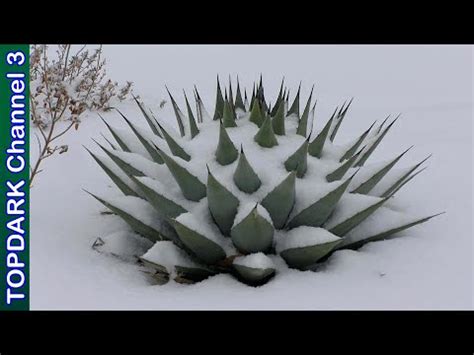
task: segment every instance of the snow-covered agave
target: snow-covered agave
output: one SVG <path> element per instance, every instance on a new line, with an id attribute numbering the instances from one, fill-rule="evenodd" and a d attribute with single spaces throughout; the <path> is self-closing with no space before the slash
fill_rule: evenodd
<path id="1" fill-rule="evenodd" d="M 386 206 L 397 191 L 420 172 L 419 168 L 426 159 L 411 167 L 394 172 L 393 167 L 408 150 L 396 155 L 391 161 L 368 168 L 363 166 L 398 118 L 378 125 L 374 124 L 347 144 L 337 146 L 333 142 L 353 100 L 336 109 L 327 122 L 317 122 L 318 129 L 313 129 L 315 107 L 312 103 L 313 89 L 300 112 L 300 87 L 289 106 L 289 92 L 282 83 L 273 107 L 266 101 L 261 77 L 248 100 L 246 91 L 241 90 L 238 80 L 234 99 L 231 82 L 223 95 L 218 79 L 214 117 L 208 114 L 196 87 L 194 91 L 196 105 L 194 113 L 185 94 L 186 116 L 169 93 L 178 130 L 169 127 L 136 99 L 137 104 L 149 127 L 145 129 L 133 123 L 119 111 L 129 128 L 128 132 L 114 128 L 104 121 L 116 143 L 106 139 L 109 146 L 99 145 L 107 155 L 101 157 L 89 151 L 124 195 L 116 198 L 93 196 L 130 225 L 133 230 L 155 243 L 139 260 L 152 270 L 158 280 L 165 282 L 172 278 L 179 282 L 190 283 L 199 281 L 219 273 L 228 273 L 250 285 L 264 284 L 284 267 L 310 271 L 336 250 L 344 248 L 356 249 L 368 242 L 389 238 L 410 227 L 424 222 L 435 216 L 416 218 Z"/>

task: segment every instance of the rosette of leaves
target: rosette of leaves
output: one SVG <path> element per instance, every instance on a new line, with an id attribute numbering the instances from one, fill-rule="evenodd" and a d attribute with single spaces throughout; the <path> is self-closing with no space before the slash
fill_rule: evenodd
<path id="1" fill-rule="evenodd" d="M 184 109 L 180 108 L 173 96 L 169 94 L 177 129 L 170 128 L 162 117 L 158 118 L 136 99 L 138 120 L 118 112 L 127 130 L 116 128 L 104 121 L 111 137 L 103 144 L 96 142 L 104 154 L 89 152 L 122 193 L 117 198 L 94 197 L 130 225 L 135 232 L 155 243 L 140 259 L 162 283 L 171 278 L 178 282 L 194 283 L 220 273 L 227 273 L 250 285 L 262 285 L 285 267 L 303 270 L 312 270 L 337 250 L 345 248 L 357 249 L 366 243 L 394 237 L 404 230 L 427 221 L 434 216 L 413 217 L 387 207 L 393 196 L 419 173 L 424 160 L 401 171 L 392 169 L 409 150 L 399 151 L 387 162 L 370 167 L 365 164 L 398 119 L 387 119 L 356 134 L 353 141 L 339 146 L 334 143 L 337 134 L 348 113 L 352 100 L 335 109 L 328 120 L 316 119 L 312 91 L 305 100 L 301 100 L 301 84 L 292 100 L 283 80 L 274 104 L 268 102 L 261 78 L 248 95 L 237 80 L 236 88 L 230 84 L 223 92 L 218 78 L 214 114 L 209 116 L 198 91 L 194 89 L 195 108 L 191 106 L 188 97 L 184 94 Z"/>

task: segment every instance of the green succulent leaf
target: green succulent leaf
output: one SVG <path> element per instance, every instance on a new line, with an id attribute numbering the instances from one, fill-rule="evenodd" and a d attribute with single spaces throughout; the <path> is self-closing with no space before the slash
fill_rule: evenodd
<path id="1" fill-rule="evenodd" d="M 376 122 L 375 120 L 372 125 L 361 135 L 358 139 L 343 155 L 340 159 L 340 163 L 341 162 L 354 156 L 355 153 L 367 136 L 372 129 Z"/>
<path id="2" fill-rule="evenodd" d="M 260 104 L 257 99 L 256 102 L 254 99 L 254 103 L 253 101 L 250 115 L 249 120 L 254 123 L 259 127 L 261 127 L 263 123 L 264 119 L 264 116 L 261 110 Z"/>
<path id="3" fill-rule="evenodd" d="M 200 282 L 212 276 L 216 275 L 215 271 L 205 268 L 188 267 L 180 266 L 176 265 L 175 268 L 176 272 L 176 276 L 174 280 L 179 283 L 183 283 L 188 284 Z"/>
<path id="4" fill-rule="evenodd" d="M 283 110 L 284 108 L 284 78 L 283 76 L 282 80 L 277 98 L 277 99 L 273 108 L 270 112 L 271 117 L 275 117 L 280 106 L 283 102 Z"/>
<path id="5" fill-rule="evenodd" d="M 243 102 L 239 81 L 237 76 L 237 84 L 236 95 L 235 106 L 236 110 L 237 108 L 242 110 L 245 111 L 245 107 L 244 100 Z"/>
<path id="6" fill-rule="evenodd" d="M 393 167 L 412 147 L 410 147 L 405 151 L 393 160 L 388 164 L 378 171 L 367 180 L 361 184 L 351 192 L 354 193 L 364 194 L 368 194 L 376 185 Z"/>
<path id="7" fill-rule="evenodd" d="M 343 163 L 336 169 L 325 177 L 328 182 L 338 181 L 336 180 L 341 180 L 349 169 L 353 166 L 355 162 L 359 157 L 365 147 L 362 149 L 349 159 Z"/>
<path id="8" fill-rule="evenodd" d="M 191 156 L 185 151 L 161 125 L 159 125 L 159 127 L 168 146 L 170 150 L 173 155 L 181 158 L 186 161 L 190 161 L 191 160 Z"/>
<path id="9" fill-rule="evenodd" d="M 307 138 L 302 145 L 286 160 L 284 164 L 287 171 L 296 171 L 297 178 L 301 178 L 305 175 L 307 168 L 308 145 L 309 145 Z"/>
<path id="10" fill-rule="evenodd" d="M 308 149 L 308 153 L 312 156 L 316 157 L 317 158 L 321 158 L 324 145 L 327 139 L 328 134 L 333 122 L 333 117 L 331 117 L 326 124 L 323 129 L 317 136 L 309 145 Z"/>
<path id="11" fill-rule="evenodd" d="M 285 260 L 289 267 L 301 270 L 305 270 L 309 267 L 313 265 L 333 250 L 341 241 L 340 239 L 335 241 L 311 246 L 297 248 L 293 248 L 284 250 L 280 253 L 281 257 Z"/>
<path id="12" fill-rule="evenodd" d="M 224 110 L 224 101 L 219 81 L 219 77 L 217 75 L 217 82 L 216 97 L 216 101 L 214 115 L 213 120 L 215 120 L 222 119 Z"/>
<path id="13" fill-rule="evenodd" d="M 150 115 L 148 114 L 143 106 L 143 104 L 139 102 L 137 98 L 133 95 L 132 94 L 134 101 L 135 101 L 146 120 L 149 126 L 153 133 L 161 138 L 163 138 L 162 137 L 155 123 Z"/>
<path id="14" fill-rule="evenodd" d="M 163 234 L 159 231 L 152 227 L 144 223 L 130 214 L 129 212 L 123 209 L 116 206 L 112 203 L 95 195 L 88 191 L 84 190 L 86 192 L 96 199 L 119 216 L 136 232 L 142 235 L 146 238 L 152 241 L 156 241 L 163 240 L 164 238 Z M 139 198 L 137 197 L 129 197 L 132 198 Z"/>
<path id="15" fill-rule="evenodd" d="M 168 89 L 167 87 L 166 89 L 170 98 L 175 115 L 177 123 L 178 123 L 179 130 L 181 137 L 185 136 L 185 132 L 184 123 L 182 117 L 184 116 L 176 102 L 171 94 Z"/>
<path id="16" fill-rule="evenodd" d="M 296 193 L 295 190 L 296 172 L 292 171 L 287 177 L 270 192 L 266 196 L 261 202 L 261 204 L 269 213 L 276 229 L 283 229 L 294 206 Z"/>
<path id="17" fill-rule="evenodd" d="M 353 97 L 345 107 L 344 108 L 344 104 L 341 108 L 336 118 L 337 118 L 335 127 L 330 136 L 330 141 L 333 142 L 337 133 L 344 118 L 347 112 L 347 111 L 351 104 L 353 100 Z"/>
<path id="18" fill-rule="evenodd" d="M 228 100 L 225 100 L 224 105 L 224 109 L 222 121 L 224 127 L 235 127 L 237 126 L 235 120 L 234 114 L 230 103 Z"/>
<path id="19" fill-rule="evenodd" d="M 394 237 L 398 233 L 402 231 L 412 227 L 426 222 L 431 219 L 444 213 L 440 213 L 423 218 L 417 220 L 383 232 L 371 236 L 358 241 L 346 244 L 342 243 L 338 249 L 351 249 L 355 250 L 370 242 L 379 241 L 387 239 Z"/>
<path id="20" fill-rule="evenodd" d="M 100 143 L 93 139 L 93 140 L 111 159 L 124 173 L 130 177 L 131 176 L 144 176 L 145 174 L 141 171 L 136 168 L 125 161 L 108 149 L 102 146 Z"/>
<path id="21" fill-rule="evenodd" d="M 242 191 L 250 194 L 258 190 L 261 185 L 261 181 L 251 166 L 246 157 L 242 147 L 241 148 L 241 152 L 237 166 L 233 176 L 233 179 L 237 187 Z"/>
<path id="22" fill-rule="evenodd" d="M 119 150 L 109 139 L 108 140 L 106 136 L 101 133 L 101 137 L 108 143 L 111 148 L 111 149 L 115 150 Z"/>
<path id="23" fill-rule="evenodd" d="M 296 134 L 306 137 L 307 132 L 308 120 L 310 112 L 312 95 L 313 94 L 314 84 L 313 86 L 302 115 L 299 121 L 297 129 Z"/>
<path id="24" fill-rule="evenodd" d="M 346 190 L 355 174 L 339 185 L 339 186 L 311 205 L 304 209 L 291 219 L 287 226 L 291 229 L 300 226 L 309 226 L 318 227 L 325 223 L 335 208 L 340 199 Z"/>
<path id="25" fill-rule="evenodd" d="M 131 178 L 139 187 L 143 191 L 146 198 L 157 212 L 166 217 L 171 219 L 176 217 L 183 213 L 187 213 L 187 210 L 179 204 L 167 197 L 162 193 L 156 189 L 149 186 L 154 182 L 156 185 L 156 181 L 148 177 L 138 178 L 131 176 Z M 164 185 L 162 188 L 164 189 Z"/>
<path id="26" fill-rule="evenodd" d="M 268 251 L 272 246 L 274 231 L 272 224 L 258 213 L 257 204 L 246 217 L 242 219 L 239 223 L 233 226 L 231 230 L 231 237 L 234 244 L 239 251 L 245 254 L 251 253 L 264 252 Z"/>
<path id="27" fill-rule="evenodd" d="M 190 131 L 191 139 L 192 139 L 199 133 L 199 129 L 198 128 L 191 108 L 187 97 L 185 93 L 184 92 L 185 101 L 187 109 L 188 114 Z"/>
<path id="28" fill-rule="evenodd" d="M 126 122 L 136 136 L 155 162 L 159 164 L 164 164 L 164 162 L 158 152 L 155 148 L 154 143 L 153 145 L 144 137 L 143 136 L 129 120 L 118 110 L 117 110 L 122 117 Z"/>
<path id="29" fill-rule="evenodd" d="M 278 105 L 275 115 L 272 121 L 272 126 L 275 134 L 280 135 L 285 135 L 285 115 L 284 108 L 285 104 L 283 100 L 280 100 L 279 104 Z"/>
<path id="30" fill-rule="evenodd" d="M 387 197 L 375 203 L 361 211 L 349 218 L 343 221 L 329 230 L 332 233 L 338 236 L 342 237 L 366 219 L 387 201 L 389 197 Z"/>
<path id="31" fill-rule="evenodd" d="M 238 210 L 239 200 L 214 177 L 208 168 L 207 194 L 209 210 L 214 220 L 221 231 L 225 235 L 229 235 L 233 222 Z"/>
<path id="32" fill-rule="evenodd" d="M 390 197 L 397 193 L 401 188 L 415 177 L 419 174 L 426 169 L 426 167 L 417 172 L 407 178 L 391 192 L 388 194 L 383 194 L 385 195 L 380 197 Z"/>
<path id="33" fill-rule="evenodd" d="M 274 133 L 273 130 L 271 119 L 268 115 L 265 119 L 262 125 L 255 136 L 254 139 L 260 146 L 268 148 L 278 145 L 278 142 Z"/>
<path id="34" fill-rule="evenodd" d="M 403 185 L 405 181 L 408 182 L 407 180 L 411 180 L 412 177 L 409 177 L 414 171 L 431 157 L 431 155 L 430 155 L 419 163 L 415 165 L 386 190 L 381 196 L 382 197 L 386 197 L 396 192 L 397 188 L 402 186 Z"/>
<path id="35" fill-rule="evenodd" d="M 206 187 L 197 177 L 193 175 L 185 168 L 179 164 L 172 158 L 162 151 L 158 151 L 174 178 L 178 184 L 184 196 L 189 200 L 194 201 L 198 201 L 206 196 Z"/>
<path id="36" fill-rule="evenodd" d="M 173 220 L 173 224 L 179 237 L 181 241 L 189 250 L 193 252 L 196 257 L 202 261 L 207 264 L 213 264 L 220 260 L 224 259 L 226 256 L 225 252 L 222 247 L 210 239 L 195 231 L 191 229 L 185 225 L 176 220 Z"/>
<path id="37" fill-rule="evenodd" d="M 231 140 L 224 126 L 221 121 L 220 125 L 219 138 L 218 144 L 215 155 L 217 161 L 222 165 L 227 165 L 233 163 L 237 159 L 238 155 L 238 151 Z"/>
<path id="38" fill-rule="evenodd" d="M 296 114 L 299 118 L 299 104 L 300 96 L 301 84 L 300 82 L 297 93 L 291 106 L 288 111 L 287 116 L 294 114 Z"/>
<path id="39" fill-rule="evenodd" d="M 127 152 L 131 152 L 131 151 L 126 144 L 115 131 L 105 120 L 100 114 L 98 114 L 99 116 L 110 132 L 115 140 L 123 151 Z"/>
<path id="40" fill-rule="evenodd" d="M 263 269 L 259 268 L 255 268 L 237 264 L 233 264 L 234 269 L 238 275 L 239 279 L 248 284 L 254 286 L 258 286 L 263 284 L 267 282 L 270 278 L 274 276 L 275 272 L 275 268 L 267 268 Z"/>
<path id="41" fill-rule="evenodd" d="M 138 194 L 126 183 L 110 169 L 107 165 L 103 163 L 101 159 L 94 154 L 87 148 L 84 146 L 86 150 L 110 178 L 123 194 L 127 196 L 133 196 L 138 197 Z"/>
<path id="42" fill-rule="evenodd" d="M 390 125 L 385 128 L 376 140 L 364 154 L 356 164 L 355 166 L 360 167 L 365 163 L 370 156 L 375 150 L 387 133 L 400 116 L 398 116 L 398 117 L 394 119 Z"/>

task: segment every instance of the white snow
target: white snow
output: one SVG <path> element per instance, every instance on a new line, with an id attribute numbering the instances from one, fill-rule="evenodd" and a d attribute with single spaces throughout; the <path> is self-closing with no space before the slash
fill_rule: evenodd
<path id="1" fill-rule="evenodd" d="M 148 249 L 154 244 L 151 241 L 132 232 L 125 230 L 119 230 L 121 231 L 114 232 L 104 236 L 100 236 L 96 241 L 97 243 L 94 248 L 98 251 L 128 261 L 133 262 Z"/>
<path id="2" fill-rule="evenodd" d="M 175 285 L 151 286 L 148 277 L 136 265 L 98 253 L 90 247 L 96 238 L 131 229 L 118 216 L 99 214 L 105 208 L 80 189 L 84 188 L 102 196 L 117 196 L 118 191 L 80 144 L 90 145 L 90 137 L 111 136 L 96 114 L 84 114 L 79 130 L 59 138 L 57 144 L 69 144 L 69 153 L 47 159 L 31 193 L 31 309 L 454 309 L 473 308 L 472 182 L 472 50 L 467 46 L 292 46 L 291 50 L 278 46 L 105 46 L 110 76 L 119 81 L 133 80 L 135 91 L 161 121 L 176 127 L 172 108 L 164 88 L 165 83 L 183 110 L 182 87 L 189 93 L 195 83 L 207 110 L 213 113 L 215 74 L 239 73 L 241 87 L 247 86 L 263 72 L 266 94 L 273 99 L 277 94 L 283 72 L 291 89 L 291 102 L 299 81 L 303 79 L 302 92 L 307 94 L 313 82 L 318 83 L 314 130 L 320 131 L 336 105 L 355 95 L 355 99 L 332 145 L 326 147 L 319 167 L 308 159 L 308 172 L 316 185 L 332 168 L 330 158 L 366 130 L 376 118 L 379 123 L 389 114 L 403 113 L 366 164 L 388 160 L 408 145 L 415 144 L 415 148 L 399 162 L 401 168 L 412 166 L 431 153 L 430 169 L 408 184 L 378 211 L 386 219 L 399 218 L 384 208 L 424 216 L 443 211 L 448 213 L 407 231 L 402 238 L 367 244 L 358 251 L 342 250 L 335 253 L 317 273 L 286 269 L 280 257 L 270 256 L 280 273 L 272 282 L 257 289 L 247 287 L 227 275 L 219 275 L 192 286 Z M 240 141 L 238 129 L 228 129 L 237 146 L 242 141 L 247 157 L 264 184 L 255 196 L 261 198 L 288 174 L 279 161 L 268 161 L 262 165 L 265 148 L 257 158 L 258 148 L 250 140 Z M 116 112 L 111 111 L 103 114 L 106 120 L 134 142 L 132 151 L 146 156 L 143 147 Z M 116 105 L 134 123 L 146 130 L 146 122 L 133 101 Z M 226 187 L 233 186 L 232 177 L 236 162 L 223 171 L 215 170 L 216 163 L 210 163 L 211 170 Z M 157 180 L 169 189 L 172 195 L 180 193 L 170 173 L 163 168 Z M 371 221 L 367 220 L 348 234 L 358 238 Z M 184 141 L 183 147 L 194 151 L 199 141 Z M 142 61 L 140 66 L 130 66 L 130 58 L 139 55 Z M 198 177 L 207 179 L 205 167 L 201 160 Z M 218 132 L 209 132 L 201 137 L 215 141 Z M 32 139 L 31 154 L 33 160 L 37 153 Z M 162 98 L 168 101 L 162 110 L 158 107 Z M 290 149 L 279 150 L 282 157 L 290 153 Z M 304 178 L 297 181 L 301 187 L 307 182 Z M 294 151 L 302 143 L 294 140 Z M 296 129 L 293 121 L 287 129 Z M 205 198 L 195 206 L 204 206 Z M 211 152 L 215 147 L 201 147 Z"/>
<path id="3" fill-rule="evenodd" d="M 291 230 L 286 233 L 279 231 L 277 233 L 276 251 L 279 253 L 284 250 L 311 246 L 323 244 L 336 241 L 341 238 L 322 228 L 313 227 L 305 226 L 301 226 Z"/>
<path id="4" fill-rule="evenodd" d="M 275 268 L 274 262 L 267 256 L 264 253 L 261 252 L 238 257 L 234 259 L 233 264 L 245 266 L 250 268 L 263 269 Z"/>
<path id="5" fill-rule="evenodd" d="M 190 267 L 198 267 L 198 265 L 190 259 L 185 252 L 177 247 L 173 242 L 169 241 L 157 241 L 141 258 L 152 263 L 160 265 L 166 268 L 167 271 L 173 276 L 175 272 L 175 266 Z"/>

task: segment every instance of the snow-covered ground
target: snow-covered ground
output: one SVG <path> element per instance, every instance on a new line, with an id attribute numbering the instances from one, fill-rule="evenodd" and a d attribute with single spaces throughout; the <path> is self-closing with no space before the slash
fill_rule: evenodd
<path id="1" fill-rule="evenodd" d="M 259 288 L 245 286 L 223 274 L 191 286 L 181 285 L 171 282 L 163 286 L 151 286 L 147 277 L 136 265 L 95 252 L 90 246 L 97 238 L 115 232 L 118 239 L 129 229 L 118 217 L 99 214 L 104 208 L 80 189 L 98 192 L 108 189 L 110 181 L 80 144 L 93 147 L 91 139 L 107 130 L 95 114 L 84 116 L 80 129 L 65 136 L 63 142 L 69 145 L 69 153 L 46 160 L 31 194 L 31 309 L 464 309 L 473 307 L 472 152 L 473 56 L 471 47 L 451 46 L 105 46 L 108 63 L 108 74 L 117 81 L 133 80 L 135 93 L 157 112 L 161 99 L 167 99 L 164 84 L 181 100 L 182 87 L 190 94 L 193 84 L 197 85 L 208 111 L 213 112 L 215 76 L 218 72 L 224 82 L 229 74 L 249 88 L 262 72 L 267 95 L 276 95 L 283 75 L 294 92 L 301 79 L 304 99 L 314 82 L 317 100 L 315 124 L 320 127 L 325 122 L 336 105 L 353 96 L 355 100 L 335 141 L 342 142 L 352 139 L 376 120 L 382 120 L 389 114 L 403 113 L 401 118 L 371 157 L 370 162 L 389 159 L 411 145 L 416 145 L 399 166 L 410 166 L 433 152 L 428 169 L 403 188 L 398 199 L 409 208 L 426 215 L 442 211 L 447 213 L 406 232 L 403 238 L 371 243 L 357 251 L 337 251 L 317 273 L 291 271 Z M 134 103 L 125 102 L 119 107 L 134 120 L 142 120 Z M 115 112 L 104 114 L 108 121 L 119 126 L 123 124 Z M 173 124 L 175 118 L 171 115 L 162 118 Z M 169 102 L 164 111 L 171 114 Z"/>

